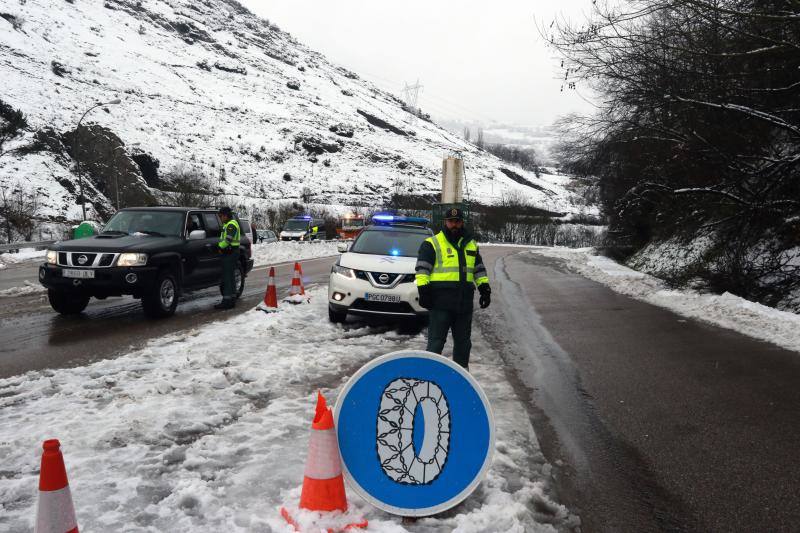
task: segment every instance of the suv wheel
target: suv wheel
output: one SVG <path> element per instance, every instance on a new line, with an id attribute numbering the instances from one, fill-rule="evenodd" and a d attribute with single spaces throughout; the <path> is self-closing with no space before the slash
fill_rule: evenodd
<path id="1" fill-rule="evenodd" d="M 142 304 L 145 314 L 151 318 L 160 318 L 169 316 L 174 314 L 178 301 L 178 285 L 175 277 L 173 273 L 165 270 L 160 273 L 155 284 L 142 296 Z"/>
<path id="2" fill-rule="evenodd" d="M 343 323 L 346 321 L 347 313 L 345 312 L 338 312 L 333 310 L 329 307 L 328 311 L 329 317 L 329 321 L 333 323 Z"/>
<path id="3" fill-rule="evenodd" d="M 48 299 L 51 306 L 56 312 L 66 315 L 72 315 L 81 313 L 87 307 L 90 297 L 87 295 L 76 292 L 52 289 L 48 289 Z"/>
<path id="4" fill-rule="evenodd" d="M 240 261 L 234 270 L 234 298 L 239 299 L 243 293 L 245 284 L 245 273 L 244 266 Z M 223 292 L 223 283 L 220 283 L 219 287 L 220 293 L 224 295 Z"/>

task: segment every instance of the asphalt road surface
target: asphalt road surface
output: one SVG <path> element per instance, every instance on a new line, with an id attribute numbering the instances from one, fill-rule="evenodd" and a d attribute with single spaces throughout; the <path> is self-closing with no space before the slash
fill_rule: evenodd
<path id="1" fill-rule="evenodd" d="M 473 335 L 484 335 L 503 356 L 506 374 L 520 396 L 531 399 L 528 413 L 548 461 L 553 465 L 560 500 L 582 519 L 582 532 L 715 531 L 800 531 L 800 470 L 796 456 L 800 444 L 800 355 L 629 298 L 569 271 L 560 261 L 526 253 L 521 248 L 483 247 L 482 254 L 492 276 L 493 302 L 489 309 L 476 311 Z M 219 298 L 216 288 L 184 296 L 174 317 L 156 321 L 145 319 L 137 299 L 117 298 L 93 302 L 80 317 L 61 317 L 52 311 L 43 295 L 0 298 L 0 378 L 31 370 L 81 365 L 129 352 L 156 337 L 244 312 L 263 298 L 267 270 L 262 266 L 249 275 L 243 299 L 235 310 L 221 312 L 210 309 Z M 306 284 L 325 284 L 334 257 L 302 261 Z M 289 288 L 292 264 L 277 268 L 278 293 Z"/>
<path id="2" fill-rule="evenodd" d="M 583 531 L 626 532 L 669 531 L 727 532 L 800 531 L 800 461 L 800 355 L 728 330 L 687 319 L 668 311 L 627 297 L 569 271 L 560 261 L 533 254 L 508 255 L 494 264 L 492 313 L 476 314 L 480 329 L 503 352 L 511 378 L 533 398 L 530 414 L 545 454 L 556 467 L 562 502 L 582 517 Z"/>

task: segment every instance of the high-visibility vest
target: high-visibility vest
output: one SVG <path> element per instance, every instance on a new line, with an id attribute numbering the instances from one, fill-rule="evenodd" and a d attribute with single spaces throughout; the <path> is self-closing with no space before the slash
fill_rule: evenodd
<path id="1" fill-rule="evenodd" d="M 465 282 L 474 283 L 479 286 L 489 281 L 484 265 L 479 265 L 476 273 L 476 263 L 478 252 L 478 246 L 472 239 L 463 246 L 466 265 L 459 264 L 459 257 L 458 250 L 448 241 L 443 232 L 440 232 L 433 237 L 426 239 L 433 247 L 436 257 L 429 274 L 419 271 L 416 276 L 417 286 L 425 285 L 429 283 L 446 283 L 450 284 L 461 281 L 461 272 L 465 272 Z M 458 245 L 462 245 L 463 238 L 459 240 Z"/>
<path id="2" fill-rule="evenodd" d="M 232 219 L 227 222 L 224 225 L 221 232 L 219 246 L 220 249 L 224 249 L 229 246 L 233 248 L 238 248 L 240 245 L 240 227 L 238 223 L 235 219 Z M 233 225 L 235 229 L 235 233 L 233 237 L 230 241 L 227 238 L 227 228 L 232 225 Z"/>

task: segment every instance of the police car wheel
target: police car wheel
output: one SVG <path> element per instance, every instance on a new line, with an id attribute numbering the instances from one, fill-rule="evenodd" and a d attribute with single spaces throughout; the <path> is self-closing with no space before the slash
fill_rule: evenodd
<path id="1" fill-rule="evenodd" d="M 329 317 L 329 321 L 333 323 L 344 323 L 346 320 L 347 314 L 345 311 L 344 313 L 335 311 L 329 308 L 328 311 Z"/>
<path id="2" fill-rule="evenodd" d="M 74 292 L 54 289 L 48 289 L 48 299 L 51 306 L 56 312 L 65 315 L 72 315 L 81 313 L 89 304 L 90 296 Z"/>
<path id="3" fill-rule="evenodd" d="M 151 318 L 162 318 L 174 314 L 178 301 L 178 286 L 175 276 L 169 271 L 162 271 L 159 275 L 156 282 L 142 297 L 142 304 L 145 315 Z"/>

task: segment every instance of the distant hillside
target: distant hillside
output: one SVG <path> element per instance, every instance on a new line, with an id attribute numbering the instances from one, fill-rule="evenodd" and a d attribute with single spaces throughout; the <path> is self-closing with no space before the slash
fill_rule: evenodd
<path id="1" fill-rule="evenodd" d="M 248 205 L 283 200 L 298 200 L 331 206 L 379 206 L 396 191 L 429 196 L 440 192 L 441 158 L 455 149 L 465 156 L 470 197 L 491 204 L 509 196 L 521 197 L 530 205 L 567 213 L 579 211 L 575 195 L 564 188 L 565 178 L 514 170 L 522 179 L 513 179 L 500 169 L 508 166 L 439 126 L 412 116 L 396 98 L 324 58 L 232 0 L 137 0 L 75 1 L 30 0 L 0 5 L 0 100 L 26 114 L 30 127 L 3 148 L 12 151 L 0 157 L 0 183 L 7 191 L 16 186 L 41 192 L 37 214 L 48 219 L 80 220 L 76 158 L 88 176 L 87 197 L 100 216 L 112 212 L 119 193 L 121 206 L 145 202 L 174 185 L 163 177 L 189 169 L 210 176 L 214 191 L 225 193 L 227 201 Z M 118 99 L 122 103 L 96 109 L 87 116 L 80 131 L 74 131 L 80 117 L 94 102 Z"/>

